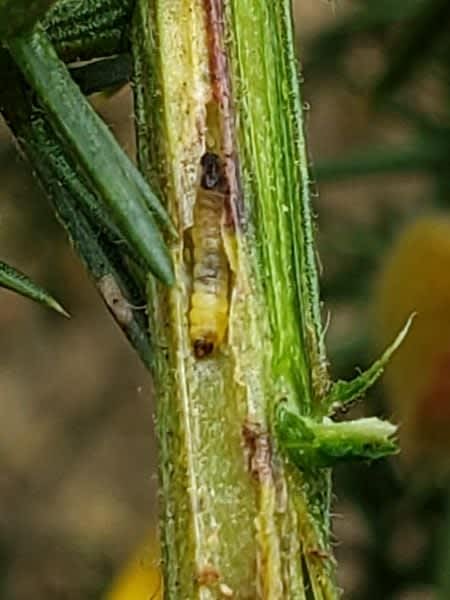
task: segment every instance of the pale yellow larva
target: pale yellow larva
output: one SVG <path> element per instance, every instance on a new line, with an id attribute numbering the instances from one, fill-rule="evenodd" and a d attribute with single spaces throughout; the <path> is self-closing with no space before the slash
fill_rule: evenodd
<path id="1" fill-rule="evenodd" d="M 192 231 L 193 249 L 193 289 L 191 299 L 190 322 L 190 336 L 195 356 L 200 359 L 211 354 L 224 340 L 228 322 L 229 266 L 223 243 L 221 231 L 221 223 L 224 206 L 225 196 L 221 188 L 223 183 L 220 160 L 216 154 L 206 153 L 202 158 L 202 175 L 194 209 L 194 223 Z"/>

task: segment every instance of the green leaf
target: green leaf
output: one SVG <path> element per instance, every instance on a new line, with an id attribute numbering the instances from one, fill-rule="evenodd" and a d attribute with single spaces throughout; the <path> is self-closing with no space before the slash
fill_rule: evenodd
<path id="1" fill-rule="evenodd" d="M 171 285 L 174 279 L 171 261 L 160 232 L 154 220 L 154 216 L 167 227 L 173 228 L 164 208 L 145 182 L 144 178 L 121 148 L 106 125 L 95 112 L 72 79 L 66 67 L 58 58 L 45 33 L 39 27 L 33 33 L 12 39 L 9 44 L 11 54 L 44 107 L 53 126 L 82 169 L 92 187 L 99 195 L 111 214 L 121 234 L 142 257 L 151 272 L 165 283 Z"/>
<path id="2" fill-rule="evenodd" d="M 276 416 L 276 431 L 279 444 L 296 466 L 303 469 L 310 469 L 316 467 L 330 467 L 339 462 L 355 460 L 371 460 L 378 459 L 397 452 L 398 448 L 394 436 L 398 428 L 389 422 L 374 417 L 342 422 L 335 422 L 326 417 L 321 422 L 317 422 L 310 418 L 300 416 L 288 410 L 283 402 L 278 408 Z"/>
<path id="3" fill-rule="evenodd" d="M 371 365 L 368 369 L 352 380 L 348 381 L 344 381 L 340 380 L 332 384 L 332 386 L 326 401 L 332 412 L 348 405 L 352 403 L 362 396 L 381 376 L 388 362 L 394 353 L 399 347 L 405 338 L 410 328 L 415 314 L 409 317 L 407 322 L 394 341 L 385 351 L 380 358 Z"/>
<path id="4" fill-rule="evenodd" d="M 24 274 L 4 262 L 0 261 L 0 287 L 8 289 L 48 307 L 69 318 L 70 316 L 65 310 L 49 293 L 34 282 Z"/>
<path id="5" fill-rule="evenodd" d="M 130 259 L 129 247 L 110 228 L 110 223 L 105 219 L 106 213 L 97 209 L 102 208 L 88 187 L 84 176 L 74 168 L 73 159 L 59 143 L 54 131 L 43 111 L 33 105 L 32 94 L 22 92 L 23 79 L 7 53 L 0 51 L 0 71 L 7 74 L 6 85 L 0 89 L 0 104 L 3 115 L 19 143 L 20 147 L 33 166 L 33 172 L 41 184 L 54 208 L 57 217 L 65 229 L 74 248 L 89 272 L 114 318 L 147 367 L 151 367 L 153 356 L 146 312 L 135 309 L 145 303 L 145 290 L 148 278 L 147 269 L 141 269 Z"/>
<path id="6" fill-rule="evenodd" d="M 77 208 L 85 213 L 89 221 L 100 231 L 105 234 L 113 246 L 120 247 L 121 253 L 127 255 L 139 264 L 143 263 L 140 256 L 127 240 L 123 239 L 116 225 L 112 220 L 108 211 L 99 201 L 98 195 L 94 194 L 87 185 L 82 173 L 78 172 L 72 158 L 62 147 L 50 124 L 43 116 L 42 111 L 31 107 L 28 117 L 31 123 L 25 142 L 26 151 L 30 151 L 32 144 L 38 166 L 36 170 L 39 175 L 41 171 L 40 164 L 50 164 L 52 184 L 55 178 L 58 182 L 60 188 L 67 188 L 70 192 L 70 196 Z M 53 193 L 53 186 L 49 184 L 49 177 L 43 181 L 43 186 L 48 195 L 52 194 L 52 200 L 57 207 L 62 199 L 62 193 Z M 40 140 L 37 148 L 33 143 L 34 139 Z M 15 128 L 14 122 L 11 128 Z"/>

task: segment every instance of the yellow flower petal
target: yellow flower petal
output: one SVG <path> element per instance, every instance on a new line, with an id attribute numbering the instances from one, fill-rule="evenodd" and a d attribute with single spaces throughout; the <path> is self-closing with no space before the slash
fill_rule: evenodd
<path id="1" fill-rule="evenodd" d="M 159 553 L 159 542 L 155 531 L 152 531 L 144 543 L 124 566 L 115 579 L 104 600 L 162 600 L 163 596 L 162 591 L 162 578 L 159 566 L 160 562 Z"/>
<path id="2" fill-rule="evenodd" d="M 374 302 L 374 333 L 378 346 L 382 348 L 389 342 L 412 312 L 416 312 L 417 316 L 406 339 L 387 367 L 384 378 L 384 383 L 388 399 L 395 418 L 400 424 L 400 440 L 404 457 L 411 460 L 416 459 L 430 458 L 439 470 L 450 467 L 450 234 L 450 219 L 443 216 L 433 216 L 419 219 L 405 229 L 396 242 L 382 267 L 375 287 Z M 429 470 L 429 464 L 421 463 Z"/>

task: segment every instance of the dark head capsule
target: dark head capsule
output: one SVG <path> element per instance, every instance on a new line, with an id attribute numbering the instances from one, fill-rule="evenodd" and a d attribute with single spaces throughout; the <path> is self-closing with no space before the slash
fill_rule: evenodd
<path id="1" fill-rule="evenodd" d="M 202 172 L 201 181 L 201 187 L 210 190 L 218 188 L 222 181 L 221 164 L 219 156 L 214 153 L 207 152 L 202 156 L 201 161 Z"/>

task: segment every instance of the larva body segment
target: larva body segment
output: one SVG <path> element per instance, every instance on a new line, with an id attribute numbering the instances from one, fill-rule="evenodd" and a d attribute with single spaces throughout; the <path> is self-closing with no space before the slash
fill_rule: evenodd
<path id="1" fill-rule="evenodd" d="M 193 251 L 193 286 L 190 315 L 190 336 L 195 356 L 201 358 L 210 355 L 221 343 L 225 336 L 228 320 L 228 304 L 229 266 L 222 239 L 221 224 L 225 196 L 221 191 L 220 159 L 216 154 L 206 153 L 202 159 L 203 172 L 194 210 L 194 223 L 192 231 Z"/>

